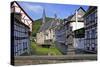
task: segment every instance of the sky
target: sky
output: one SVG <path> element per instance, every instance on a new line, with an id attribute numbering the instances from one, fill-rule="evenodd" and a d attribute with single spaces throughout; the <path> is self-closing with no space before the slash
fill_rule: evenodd
<path id="1" fill-rule="evenodd" d="M 32 19 L 35 20 L 42 18 L 43 14 L 43 9 L 45 9 L 46 17 L 49 17 L 53 18 L 56 13 L 57 17 L 58 18 L 62 19 L 66 18 L 71 15 L 75 13 L 75 10 L 79 8 L 80 6 L 83 7 L 84 10 L 87 10 L 88 8 L 88 6 L 81 5 L 77 5 L 65 4 L 56 4 L 46 3 L 42 3 L 30 2 L 18 1 L 18 2 L 20 5 Z"/>

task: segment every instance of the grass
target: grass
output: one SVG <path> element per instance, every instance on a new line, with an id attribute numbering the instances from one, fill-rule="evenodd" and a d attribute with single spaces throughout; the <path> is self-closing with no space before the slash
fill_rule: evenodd
<path id="1" fill-rule="evenodd" d="M 61 55 L 61 53 L 55 46 L 49 47 L 51 48 L 46 48 L 38 46 L 37 45 L 35 42 L 36 41 L 32 42 L 31 46 L 32 50 L 31 48 L 31 53 L 37 55 L 47 55 L 49 54 L 52 55 L 50 54 L 55 55 Z M 37 20 L 36 19 L 32 27 L 32 37 L 36 37 L 36 34 L 39 30 L 42 24 L 42 18 L 41 18 Z M 54 18 L 46 17 L 46 22 L 47 22 L 52 19 Z"/>
<path id="2" fill-rule="evenodd" d="M 31 44 L 33 51 L 35 50 L 35 54 L 38 55 L 62 55 L 60 51 L 54 46 L 50 47 L 51 48 L 46 48 L 38 46 L 37 45 L 35 42 L 32 42 L 32 46 Z"/>

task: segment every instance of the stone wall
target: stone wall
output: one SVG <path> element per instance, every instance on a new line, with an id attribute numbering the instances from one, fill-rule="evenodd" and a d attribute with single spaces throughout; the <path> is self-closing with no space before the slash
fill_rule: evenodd
<path id="1" fill-rule="evenodd" d="M 97 55 L 95 54 L 79 54 L 81 55 L 77 54 L 79 55 L 67 55 L 53 56 L 16 56 L 15 59 L 14 63 L 16 63 L 13 65 L 17 66 L 22 65 L 30 65 L 43 64 L 50 64 L 53 63 L 51 64 L 58 63 L 62 63 L 71 62 L 75 62 L 88 61 L 92 61 L 97 60 Z"/>

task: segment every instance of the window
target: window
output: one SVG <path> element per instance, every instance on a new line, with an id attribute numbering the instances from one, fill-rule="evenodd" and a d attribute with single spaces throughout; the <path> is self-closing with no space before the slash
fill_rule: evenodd
<path id="1" fill-rule="evenodd" d="M 91 20 L 92 15 L 91 13 L 88 17 L 88 22 L 92 21 Z"/>
<path id="2" fill-rule="evenodd" d="M 90 44 L 89 49 L 90 50 L 92 50 L 92 46 Z"/>
<path id="3" fill-rule="evenodd" d="M 89 22 L 88 16 L 87 15 L 86 20 L 86 26 Z"/>
<path id="4" fill-rule="evenodd" d="M 91 20 L 94 20 L 95 18 L 95 13 L 92 13 L 92 17 Z"/>
<path id="5" fill-rule="evenodd" d="M 27 49 L 27 42 L 23 42 L 23 51 Z"/>
<path id="6" fill-rule="evenodd" d="M 89 47 L 87 47 L 87 50 L 89 50 Z"/>
<path id="7" fill-rule="evenodd" d="M 88 38 L 86 41 L 86 44 L 89 44 L 90 42 L 90 40 Z"/>
<path id="8" fill-rule="evenodd" d="M 25 30 L 25 34 L 27 34 L 27 30 Z"/>
<path id="9" fill-rule="evenodd" d="M 21 42 L 19 45 L 19 54 L 21 54 L 22 47 L 21 46 Z"/>
<path id="10" fill-rule="evenodd" d="M 91 38 L 95 38 L 96 32 L 95 34 L 95 29 L 92 29 L 91 32 Z"/>
<path id="11" fill-rule="evenodd" d="M 87 44 L 87 50 L 89 50 L 89 44 Z"/>
<path id="12" fill-rule="evenodd" d="M 15 53 L 16 51 L 16 55 L 18 55 L 18 42 L 15 46 L 15 51 L 16 49 Z"/>
<path id="13" fill-rule="evenodd" d="M 95 43 L 95 39 L 91 39 L 91 43 Z"/>
<path id="14" fill-rule="evenodd" d="M 95 12 L 95 23 L 97 23 L 97 12 Z"/>
<path id="15" fill-rule="evenodd" d="M 95 17 L 95 13 L 92 14 L 92 18 L 94 21 Z"/>
<path id="16" fill-rule="evenodd" d="M 21 43 L 19 42 L 18 41 L 16 48 L 17 46 L 17 51 L 19 56 L 21 51 L 21 46 L 20 48 Z"/>
<path id="17" fill-rule="evenodd" d="M 90 16 L 90 18 L 89 22 L 90 20 L 90 24 L 93 19 L 91 18 L 93 18 L 93 14 L 90 14 L 89 18 Z"/>
<path id="18" fill-rule="evenodd" d="M 88 30 L 86 36 L 87 34 L 87 38 L 90 38 L 90 32 Z"/>
<path id="19" fill-rule="evenodd" d="M 15 57 L 17 55 L 18 51 L 18 45 L 15 45 L 14 47 L 14 51 Z"/>
<path id="20" fill-rule="evenodd" d="M 23 41 L 23 52 L 25 49 L 25 43 Z"/>
<path id="21" fill-rule="evenodd" d="M 92 44 L 92 51 L 95 51 L 95 44 Z"/>
<path id="22" fill-rule="evenodd" d="M 95 13 L 95 18 L 97 18 L 97 10 Z"/>

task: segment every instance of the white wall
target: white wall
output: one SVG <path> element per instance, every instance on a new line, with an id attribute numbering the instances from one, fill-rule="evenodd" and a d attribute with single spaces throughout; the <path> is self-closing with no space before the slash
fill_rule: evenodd
<path id="1" fill-rule="evenodd" d="M 37 33 L 36 38 L 37 38 L 36 41 L 38 44 L 44 44 L 44 33 L 40 32 L 41 33 Z"/>
<path id="2" fill-rule="evenodd" d="M 72 31 L 79 29 L 84 27 L 84 23 L 82 22 L 73 22 L 70 24 L 72 27 Z"/>

